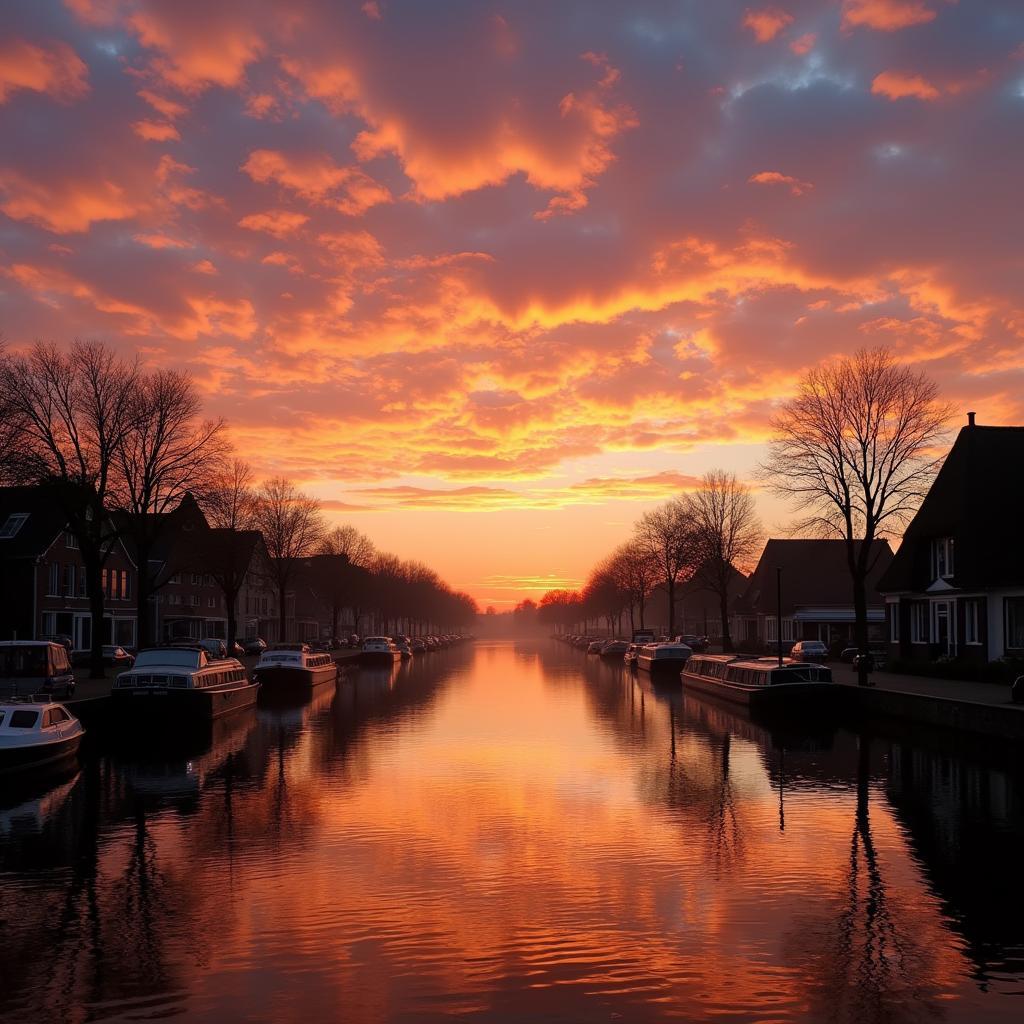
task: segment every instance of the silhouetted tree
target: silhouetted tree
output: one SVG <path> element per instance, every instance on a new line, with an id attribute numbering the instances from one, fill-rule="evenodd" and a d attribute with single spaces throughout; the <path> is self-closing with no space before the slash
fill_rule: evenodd
<path id="1" fill-rule="evenodd" d="M 279 602 L 279 640 L 287 640 L 287 596 L 289 585 L 295 577 L 297 561 L 313 553 L 322 537 L 323 528 L 319 502 L 301 492 L 285 477 L 274 477 L 264 482 L 256 492 L 256 523 L 263 536 L 271 561 L 271 566 Z"/>
<path id="2" fill-rule="evenodd" d="M 746 566 L 754 560 L 762 544 L 763 532 L 749 488 L 738 480 L 734 474 L 721 470 L 712 470 L 703 477 L 701 486 L 690 496 L 689 503 L 700 550 L 700 567 L 698 575 L 700 582 L 718 598 L 722 627 L 723 651 L 732 651 L 729 623 L 729 589 L 739 566 Z"/>
<path id="3" fill-rule="evenodd" d="M 889 350 L 865 350 L 809 370 L 799 383 L 796 395 L 783 404 L 771 423 L 773 436 L 762 472 L 774 491 L 790 500 L 803 513 L 794 530 L 843 538 L 852 582 L 857 648 L 866 652 L 868 640 L 866 581 L 873 567 L 873 541 L 900 530 L 913 515 L 933 478 L 939 459 L 935 451 L 943 438 L 952 409 L 938 401 L 938 387 L 921 372 L 897 363 Z M 862 667 L 860 682 L 867 681 Z"/>
<path id="4" fill-rule="evenodd" d="M 675 498 L 644 515 L 636 526 L 635 539 L 643 553 L 658 567 L 658 585 L 667 592 L 669 636 L 675 633 L 675 597 L 677 585 L 696 569 L 699 562 L 698 536 L 689 502 L 683 498 Z"/>

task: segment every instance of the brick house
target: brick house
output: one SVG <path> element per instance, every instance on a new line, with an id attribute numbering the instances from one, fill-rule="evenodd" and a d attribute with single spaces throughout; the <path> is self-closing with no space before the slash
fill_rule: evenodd
<path id="1" fill-rule="evenodd" d="M 977 426 L 970 412 L 968 425 L 962 428 L 915 517 L 908 526 L 900 548 L 878 585 L 885 599 L 889 656 L 927 662 L 944 656 L 981 664 L 1007 657 L 1024 658 L 1024 547 L 1019 526 L 1024 502 L 1024 427 Z"/>
<path id="2" fill-rule="evenodd" d="M 777 569 L 781 569 L 782 598 L 781 611 L 783 644 L 802 640 L 820 640 L 827 644 L 853 640 L 855 619 L 852 583 L 847 563 L 845 543 L 842 539 L 770 539 L 767 544 L 742 596 L 737 601 L 732 630 L 734 643 L 750 645 L 775 645 L 778 637 Z M 885 608 L 876 584 L 892 561 L 893 555 L 887 540 L 873 541 L 872 566 L 867 581 L 869 639 L 880 640 L 884 637 Z"/>
<path id="3" fill-rule="evenodd" d="M 48 636 L 69 636 L 74 650 L 86 650 L 91 646 L 93 625 L 86 588 L 85 570 L 76 538 L 67 531 L 65 519 L 49 494 L 39 487 L 0 487 L 0 639 L 35 639 Z M 116 542 L 101 576 L 105 599 L 103 642 L 134 647 L 137 635 L 136 602 L 137 568 L 124 544 Z"/>

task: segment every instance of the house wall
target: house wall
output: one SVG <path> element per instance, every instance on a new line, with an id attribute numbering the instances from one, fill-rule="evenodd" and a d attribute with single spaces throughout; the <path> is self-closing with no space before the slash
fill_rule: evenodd
<path id="1" fill-rule="evenodd" d="M 33 593 L 36 588 L 33 579 L 34 559 L 12 559 L 0 562 L 0 640 L 24 639 L 35 638 Z"/>

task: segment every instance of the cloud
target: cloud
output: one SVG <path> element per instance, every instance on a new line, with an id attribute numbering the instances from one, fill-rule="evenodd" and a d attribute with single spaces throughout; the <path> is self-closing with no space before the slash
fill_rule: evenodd
<path id="1" fill-rule="evenodd" d="M 132 127 L 136 134 L 149 141 L 170 141 L 180 139 L 180 134 L 173 124 L 166 122 L 158 122 L 150 120 L 143 120 L 134 123 Z"/>
<path id="2" fill-rule="evenodd" d="M 893 100 L 897 100 L 905 98 L 914 98 L 927 101 L 938 99 L 941 95 L 939 89 L 919 75 L 910 75 L 895 71 L 885 71 L 880 73 L 873 79 L 871 89 L 873 94 L 881 95 Z"/>
<path id="3" fill-rule="evenodd" d="M 239 226 L 254 231 L 262 231 L 279 238 L 292 234 L 309 221 L 309 216 L 295 211 L 279 210 L 270 210 L 247 215 L 239 220 Z"/>
<path id="4" fill-rule="evenodd" d="M 772 185 L 785 185 L 794 196 L 800 196 L 813 189 L 813 184 L 776 171 L 761 171 L 748 178 L 749 183 Z"/>
<path id="5" fill-rule="evenodd" d="M 746 9 L 743 20 L 743 26 L 751 30 L 758 43 L 766 43 L 771 41 L 784 29 L 794 21 L 792 15 L 779 7 L 768 7 L 760 9 Z"/>
<path id="6" fill-rule="evenodd" d="M 60 102 L 69 103 L 84 97 L 90 90 L 87 66 L 67 43 L 60 41 L 50 41 L 45 44 L 35 44 L 25 40 L 11 37 L 0 42 L 0 104 L 6 102 L 12 95 L 21 90 L 43 93 Z"/>
<path id="7" fill-rule="evenodd" d="M 929 23 L 935 19 L 936 13 L 926 0 L 843 0 L 842 13 L 842 26 L 848 29 L 863 27 L 885 32 L 893 32 L 917 25 Z"/>

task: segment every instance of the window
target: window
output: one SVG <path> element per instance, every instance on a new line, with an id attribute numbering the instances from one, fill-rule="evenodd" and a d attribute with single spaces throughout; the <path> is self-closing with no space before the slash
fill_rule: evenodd
<path id="1" fill-rule="evenodd" d="M 963 602 L 963 608 L 965 635 L 965 644 L 981 644 L 979 625 L 979 609 L 980 601 L 976 599 L 968 599 Z"/>
<path id="2" fill-rule="evenodd" d="M 181 601 L 181 595 L 177 594 L 168 594 L 167 601 L 169 605 L 179 605 Z"/>
<path id="3" fill-rule="evenodd" d="M 900 639 L 900 605 L 897 603 L 887 605 L 887 611 L 889 619 L 889 637 L 891 643 L 899 643 Z"/>
<path id="4" fill-rule="evenodd" d="M 64 567 L 64 595 L 67 597 L 74 597 L 76 593 L 76 573 L 74 564 L 69 564 Z"/>
<path id="5" fill-rule="evenodd" d="M 59 563 L 51 563 L 49 567 L 48 596 L 60 596 L 61 568 Z"/>
<path id="6" fill-rule="evenodd" d="M 121 598 L 124 600 L 129 600 L 131 596 L 130 573 L 126 570 L 121 570 Z"/>
<path id="7" fill-rule="evenodd" d="M 78 597 L 83 598 L 87 598 L 87 581 L 85 568 L 81 567 L 78 572 Z"/>
<path id="8" fill-rule="evenodd" d="M 182 581 L 182 573 L 175 573 L 169 579 L 168 583 L 172 585 L 180 585 Z"/>
<path id="9" fill-rule="evenodd" d="M 64 538 L 65 547 L 70 550 L 79 550 L 79 545 L 78 538 L 71 531 L 65 531 Z"/>
<path id="10" fill-rule="evenodd" d="M 9 728 L 31 729 L 34 728 L 39 718 L 38 712 L 25 709 L 18 709 L 11 713 L 9 724 Z"/>
<path id="11" fill-rule="evenodd" d="M 954 540 L 950 537 L 936 539 L 932 541 L 932 574 L 934 579 L 949 578 L 954 575 Z"/>
<path id="12" fill-rule="evenodd" d="M 209 587 L 213 585 L 212 575 L 208 574 L 203 574 L 203 586 Z"/>
<path id="13" fill-rule="evenodd" d="M 0 539 L 11 539 L 17 534 L 29 517 L 29 514 L 23 513 L 14 513 L 9 515 L 0 528 Z"/>
<path id="14" fill-rule="evenodd" d="M 200 573 L 192 573 L 191 577 L 191 581 L 193 586 L 200 586 L 201 584 L 202 577 Z"/>
<path id="15" fill-rule="evenodd" d="M 216 608 L 217 604 L 216 597 L 210 596 L 207 601 L 208 607 L 212 609 Z"/>
<path id="16" fill-rule="evenodd" d="M 917 644 L 929 643 L 929 635 L 928 612 L 929 606 L 927 602 L 914 602 L 911 606 L 911 642 Z"/>
<path id="17" fill-rule="evenodd" d="M 1004 600 L 1005 616 L 1005 645 L 1008 650 L 1019 651 L 1024 649 L 1024 597 L 1011 597 Z"/>

